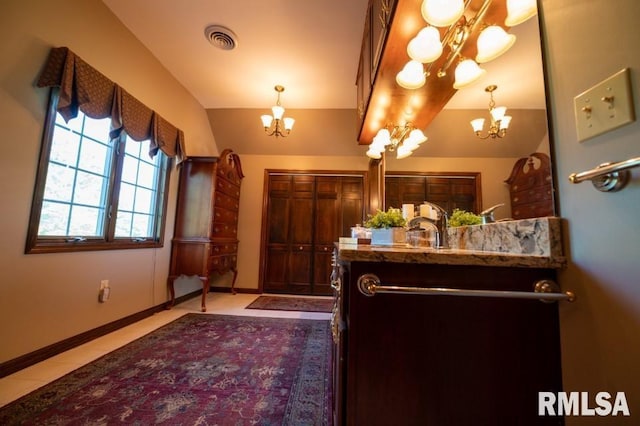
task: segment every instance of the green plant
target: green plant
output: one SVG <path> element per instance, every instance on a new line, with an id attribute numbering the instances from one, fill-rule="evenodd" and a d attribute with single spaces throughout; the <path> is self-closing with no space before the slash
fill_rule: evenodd
<path id="1" fill-rule="evenodd" d="M 385 212 L 380 210 L 379 209 L 375 215 L 368 215 L 367 221 L 365 221 L 364 226 L 368 228 L 381 228 L 402 227 L 406 225 L 406 221 L 402 214 L 401 210 L 396 208 L 391 207 Z"/>
<path id="2" fill-rule="evenodd" d="M 459 209 L 454 209 L 454 210 L 451 216 L 448 220 L 449 227 L 455 227 L 481 224 L 482 221 L 480 216 L 473 213 L 469 212 Z"/>

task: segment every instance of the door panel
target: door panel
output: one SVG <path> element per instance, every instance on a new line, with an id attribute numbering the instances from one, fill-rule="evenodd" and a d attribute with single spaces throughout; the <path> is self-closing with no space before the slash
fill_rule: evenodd
<path id="1" fill-rule="evenodd" d="M 267 221 L 267 233 L 264 254 L 264 267 L 262 287 L 264 291 L 293 294 L 316 295 L 331 295 L 332 291 L 330 286 L 331 254 L 335 243 L 339 237 L 350 235 L 350 227 L 362 222 L 364 210 L 364 177 L 359 175 L 349 176 L 293 174 L 268 176 Z"/>
<path id="2" fill-rule="evenodd" d="M 385 178 L 385 206 L 398 208 L 407 203 L 418 205 L 426 201 L 441 205 L 450 215 L 456 208 L 477 213 L 482 211 L 480 173 L 442 173 L 437 175 L 429 173 L 421 173 L 415 176 L 398 175 L 392 172 Z"/>

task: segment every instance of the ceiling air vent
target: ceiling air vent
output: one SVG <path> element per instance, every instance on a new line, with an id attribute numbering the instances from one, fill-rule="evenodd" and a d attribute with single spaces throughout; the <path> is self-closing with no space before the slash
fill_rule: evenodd
<path id="1" fill-rule="evenodd" d="M 223 26 L 217 25 L 211 25 L 205 28 L 205 35 L 208 41 L 213 45 L 218 48 L 225 50 L 233 50 L 237 45 L 237 36 L 229 29 Z"/>

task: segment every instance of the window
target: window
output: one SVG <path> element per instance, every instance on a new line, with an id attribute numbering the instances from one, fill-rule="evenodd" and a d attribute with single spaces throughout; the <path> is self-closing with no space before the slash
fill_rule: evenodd
<path id="1" fill-rule="evenodd" d="M 45 129 L 31 215 L 26 252 L 31 253 L 157 247 L 162 247 L 170 161 L 161 150 L 152 159 L 148 153 L 149 142 L 136 142 L 123 132 L 119 138 L 110 141 L 111 118 L 94 119 L 79 111 L 77 117 L 66 122 L 55 108 L 58 97 L 54 89 Z"/>

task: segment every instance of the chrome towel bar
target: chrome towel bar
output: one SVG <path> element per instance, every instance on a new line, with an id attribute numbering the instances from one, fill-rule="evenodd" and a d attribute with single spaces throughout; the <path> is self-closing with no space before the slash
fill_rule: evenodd
<path id="1" fill-rule="evenodd" d="M 537 299 L 544 302 L 552 302 L 562 300 L 572 302 L 575 300 L 575 294 L 569 291 L 559 293 L 559 287 L 553 280 L 541 280 L 534 282 L 534 292 L 510 291 L 486 290 L 473 290 L 448 288 L 416 287 L 390 286 L 381 285 L 380 279 L 374 274 L 363 274 L 358 279 L 357 283 L 359 291 L 366 296 L 373 296 L 378 293 L 397 293 L 406 294 L 439 295 L 504 298 L 529 299 Z"/>
<path id="2" fill-rule="evenodd" d="M 573 183 L 580 183 L 586 180 L 591 180 L 595 188 L 603 192 L 612 192 L 620 190 L 625 186 L 629 179 L 629 174 L 628 169 L 634 168 L 640 166 L 640 156 L 623 161 L 614 163 L 604 163 L 590 170 L 578 173 L 572 173 L 569 177 L 569 181 Z"/>

